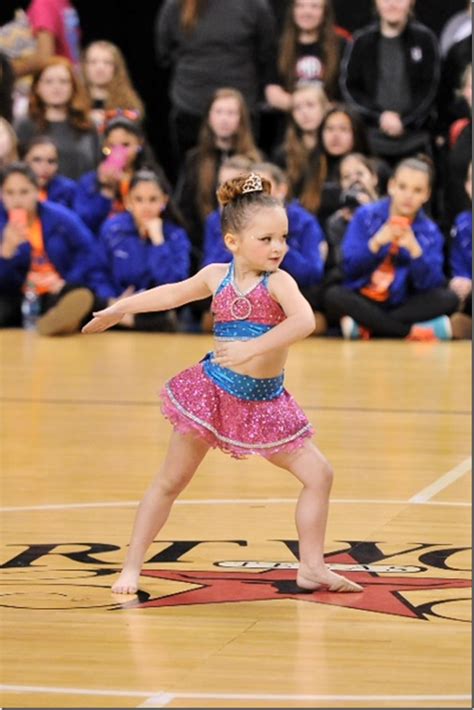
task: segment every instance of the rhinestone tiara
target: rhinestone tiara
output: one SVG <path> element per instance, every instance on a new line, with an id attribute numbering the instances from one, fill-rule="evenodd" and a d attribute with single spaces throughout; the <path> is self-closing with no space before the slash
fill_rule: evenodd
<path id="1" fill-rule="evenodd" d="M 241 194 L 245 194 L 255 192 L 262 192 L 263 190 L 262 178 L 257 173 L 251 173 L 245 182 L 242 187 Z"/>

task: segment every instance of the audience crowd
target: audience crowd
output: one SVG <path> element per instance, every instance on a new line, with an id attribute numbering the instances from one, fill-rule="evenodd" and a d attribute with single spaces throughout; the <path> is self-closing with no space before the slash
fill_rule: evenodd
<path id="1" fill-rule="evenodd" d="M 42 335 L 65 335 L 77 332 L 93 311 L 133 292 L 185 279 L 210 262 L 230 262 L 222 235 L 216 191 L 225 180 L 253 171 L 266 177 L 288 214 L 288 250 L 281 267 L 293 276 L 316 314 L 316 335 L 341 336 L 348 339 L 403 338 L 410 340 L 471 339 L 472 279 L 471 150 L 472 130 L 471 1 L 454 31 L 449 22 L 440 40 L 416 18 L 416 0 L 374 0 L 374 22 L 352 33 L 337 25 L 331 0 L 286 0 L 286 19 L 278 25 L 269 0 L 164 0 L 155 22 L 156 61 L 171 69 L 169 137 L 174 162 L 165 171 L 145 132 L 146 107 L 130 78 L 126 59 L 119 48 L 105 39 L 82 47 L 78 13 L 70 0 L 31 0 L 29 7 L 0 29 L 0 327 L 35 328 Z M 141 315 L 122 322 L 121 330 L 209 332 L 212 324 L 209 301 L 173 312 Z"/>

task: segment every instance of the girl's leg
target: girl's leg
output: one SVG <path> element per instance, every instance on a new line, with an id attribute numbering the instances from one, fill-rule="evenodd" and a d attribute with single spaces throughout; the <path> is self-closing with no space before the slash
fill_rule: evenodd
<path id="1" fill-rule="evenodd" d="M 329 321 L 333 322 L 346 315 L 350 316 L 359 324 L 370 330 L 374 336 L 389 338 L 404 338 L 408 336 L 411 326 L 393 317 L 391 312 L 383 309 L 375 302 L 343 286 L 338 285 L 329 288 L 325 296 L 325 304 Z"/>
<path id="2" fill-rule="evenodd" d="M 135 594 L 138 588 L 138 580 L 146 551 L 167 520 L 173 502 L 190 481 L 209 448 L 208 444 L 202 440 L 194 436 L 180 434 L 174 431 L 171 438 L 165 460 L 140 504 L 136 515 L 129 548 L 121 575 L 117 581 L 112 587 L 112 592 L 124 594 Z"/>
<path id="3" fill-rule="evenodd" d="M 296 509 L 296 524 L 299 538 L 300 562 L 297 578 L 297 585 L 304 589 L 315 590 L 321 587 L 327 587 L 330 591 L 347 592 L 362 591 L 360 585 L 330 571 L 324 561 L 324 540 L 328 514 L 329 498 L 333 475 L 332 469 L 328 461 L 311 442 L 307 441 L 302 447 L 295 452 L 277 454 L 269 459 L 272 463 L 292 473 L 303 485 Z"/>
<path id="4" fill-rule="evenodd" d="M 459 300 L 455 293 L 446 288 L 437 288 L 411 297 L 403 304 L 394 309 L 390 313 L 391 317 L 400 322 L 410 325 L 430 320 L 443 315 L 450 315 L 456 311 L 459 304 Z"/>

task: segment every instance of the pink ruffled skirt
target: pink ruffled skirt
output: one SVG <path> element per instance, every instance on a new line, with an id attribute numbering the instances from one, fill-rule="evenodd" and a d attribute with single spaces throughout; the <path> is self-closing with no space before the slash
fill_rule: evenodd
<path id="1" fill-rule="evenodd" d="M 281 386 L 277 395 L 270 399 L 262 399 L 270 390 L 273 380 L 257 379 L 238 375 L 225 368 L 218 368 L 224 378 L 227 373 L 242 382 L 244 387 L 254 388 L 260 401 L 255 401 L 250 391 L 250 399 L 245 399 L 245 393 L 241 392 L 236 396 L 227 391 L 210 376 L 204 361 L 171 378 L 161 391 L 161 408 L 165 417 L 170 420 L 176 430 L 184 434 L 195 434 L 203 438 L 212 447 L 220 449 L 236 458 L 241 458 L 253 454 L 269 457 L 277 453 L 291 451 L 300 447 L 314 432 L 304 413 L 290 394 Z"/>

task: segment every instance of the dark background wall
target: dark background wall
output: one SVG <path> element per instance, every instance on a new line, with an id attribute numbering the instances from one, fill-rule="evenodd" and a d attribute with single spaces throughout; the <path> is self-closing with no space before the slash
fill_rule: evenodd
<path id="1" fill-rule="evenodd" d="M 77 0 L 72 0 L 80 15 L 84 45 L 95 39 L 107 39 L 117 44 L 125 54 L 134 83 L 145 102 L 147 110 L 147 132 L 161 162 L 167 167 L 170 158 L 167 134 L 167 118 L 169 106 L 167 95 L 168 74 L 156 65 L 154 50 L 154 25 L 156 16 L 164 0 Z M 455 13 L 465 9 L 467 0 L 416 0 L 416 17 L 428 26 L 438 35 L 446 21 Z M 338 24 L 352 32 L 372 20 L 373 0 L 333 0 Z M 0 26 L 12 18 L 15 8 L 29 6 L 29 0 L 0 0 Z M 269 0 L 281 24 L 289 0 Z"/>

